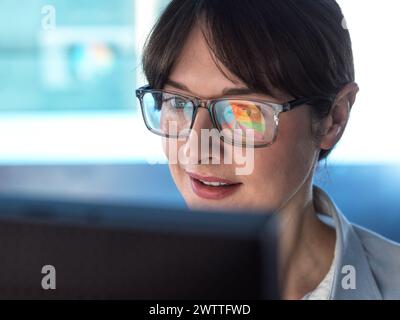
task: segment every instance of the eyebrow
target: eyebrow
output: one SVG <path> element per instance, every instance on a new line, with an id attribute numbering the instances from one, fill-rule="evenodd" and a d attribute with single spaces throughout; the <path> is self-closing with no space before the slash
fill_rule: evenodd
<path id="1" fill-rule="evenodd" d="M 222 93 L 223 96 L 234 95 L 244 95 L 261 93 L 248 88 L 225 88 Z M 166 82 L 166 84 L 178 89 L 187 91 L 188 92 L 195 96 L 196 96 L 187 86 L 174 80 L 168 79 Z"/>

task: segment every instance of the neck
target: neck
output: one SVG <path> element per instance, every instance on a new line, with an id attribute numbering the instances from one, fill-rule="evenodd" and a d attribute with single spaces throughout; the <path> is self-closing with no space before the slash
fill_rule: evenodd
<path id="1" fill-rule="evenodd" d="M 316 288 L 329 270 L 333 259 L 335 244 L 335 231 L 331 228 L 320 221 L 315 210 L 312 188 L 312 181 L 309 181 L 296 193 L 280 211 L 279 256 L 281 274 L 280 279 L 283 299 L 300 299 L 305 295 Z"/>

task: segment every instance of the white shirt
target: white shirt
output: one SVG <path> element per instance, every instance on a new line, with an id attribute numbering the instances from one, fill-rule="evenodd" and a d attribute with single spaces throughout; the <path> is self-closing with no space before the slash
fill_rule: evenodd
<path id="1" fill-rule="evenodd" d="M 310 292 L 303 297 L 302 300 L 328 300 L 330 299 L 333 286 L 334 272 L 336 264 L 336 259 L 334 259 L 329 271 L 321 282 L 317 287 L 316 289 Z"/>

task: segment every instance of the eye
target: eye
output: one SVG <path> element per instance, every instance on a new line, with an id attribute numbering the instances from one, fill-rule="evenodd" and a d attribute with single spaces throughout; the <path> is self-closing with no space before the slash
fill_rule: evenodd
<path id="1" fill-rule="evenodd" d="M 185 99 L 177 96 L 173 97 L 170 97 L 163 100 L 163 104 L 167 104 L 170 107 L 177 109 L 184 109 L 186 106 L 188 102 L 189 101 Z"/>

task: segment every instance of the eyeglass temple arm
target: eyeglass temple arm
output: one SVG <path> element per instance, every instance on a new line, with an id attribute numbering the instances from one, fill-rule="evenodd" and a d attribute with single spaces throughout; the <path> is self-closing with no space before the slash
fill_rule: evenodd
<path id="1" fill-rule="evenodd" d="M 334 99 L 334 97 L 327 96 L 323 97 L 322 96 L 320 97 L 304 98 L 296 99 L 284 104 L 283 107 L 283 112 L 286 112 L 294 109 L 305 104 L 307 104 L 316 100 L 323 100 L 328 101 L 331 103 L 333 103 Z"/>

